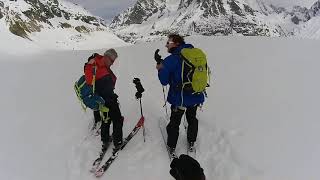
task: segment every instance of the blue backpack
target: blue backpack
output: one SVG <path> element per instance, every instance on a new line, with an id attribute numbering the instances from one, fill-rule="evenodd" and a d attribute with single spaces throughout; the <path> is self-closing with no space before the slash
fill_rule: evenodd
<path id="1" fill-rule="evenodd" d="M 84 109 L 89 108 L 93 110 L 99 110 L 99 106 L 102 105 L 104 105 L 105 102 L 103 98 L 95 94 L 94 95 L 93 86 L 87 84 L 85 80 L 85 75 L 81 76 L 79 80 L 75 82 L 74 89 L 75 87 L 75 91 Z"/>
<path id="2" fill-rule="evenodd" d="M 105 102 L 103 98 L 95 93 L 95 71 L 97 70 L 94 70 L 94 75 L 93 85 L 86 84 L 85 75 L 83 75 L 75 82 L 74 89 L 79 100 L 83 109 L 85 110 L 88 108 L 89 108 L 95 111 L 99 111 L 102 118 L 105 121 L 109 119 L 109 116 L 105 117 L 104 114 L 109 112 L 109 109 L 105 106 Z"/>

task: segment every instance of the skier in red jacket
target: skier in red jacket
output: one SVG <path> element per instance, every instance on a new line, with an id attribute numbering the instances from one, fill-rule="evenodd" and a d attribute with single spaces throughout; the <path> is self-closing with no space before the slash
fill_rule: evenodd
<path id="1" fill-rule="evenodd" d="M 113 124 L 113 141 L 115 148 L 119 148 L 121 146 L 123 137 L 122 126 L 123 128 L 123 118 L 119 106 L 118 99 L 118 95 L 114 93 L 114 90 L 117 78 L 114 74 L 110 68 L 116 60 L 118 56 L 117 52 L 113 49 L 109 49 L 105 51 L 103 56 L 96 53 L 89 57 L 88 61 L 85 65 L 84 69 L 86 81 L 87 85 L 88 84 L 94 85 L 95 93 L 100 96 L 105 100 L 105 107 L 109 108 L 109 112 L 105 113 L 104 116 L 110 118 L 102 121 L 101 128 L 101 132 L 102 150 L 106 150 L 108 145 L 110 141 L 110 127 L 111 121 Z M 98 121 L 102 119 L 98 111 L 94 111 L 95 120 Z M 95 78 L 93 77 L 95 72 Z"/>

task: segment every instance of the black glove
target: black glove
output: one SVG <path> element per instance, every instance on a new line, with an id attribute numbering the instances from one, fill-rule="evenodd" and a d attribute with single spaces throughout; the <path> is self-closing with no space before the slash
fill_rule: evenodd
<path id="1" fill-rule="evenodd" d="M 158 54 L 160 50 L 158 49 L 157 49 L 154 54 L 154 59 L 156 60 L 157 64 L 159 64 L 164 60 L 160 57 L 162 56 Z"/>
<path id="2" fill-rule="evenodd" d="M 141 83 L 139 78 L 134 78 L 133 81 L 134 85 L 135 84 L 137 91 L 135 95 L 137 99 L 141 98 L 142 96 L 143 91 L 144 93 L 144 89 Z"/>
<path id="3" fill-rule="evenodd" d="M 173 159 L 173 160 L 170 165 L 171 168 L 170 173 L 176 180 L 205 180 L 205 176 L 203 170 L 200 165 L 196 160 L 189 156 L 184 154 L 183 154 L 178 158 Z"/>
<path id="4" fill-rule="evenodd" d="M 138 92 L 137 91 L 135 95 L 136 99 L 138 99 L 142 98 L 142 93 Z"/>

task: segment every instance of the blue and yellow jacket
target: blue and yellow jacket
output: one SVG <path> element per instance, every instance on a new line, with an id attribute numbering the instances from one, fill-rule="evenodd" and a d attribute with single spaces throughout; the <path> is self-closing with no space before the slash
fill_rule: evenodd
<path id="1" fill-rule="evenodd" d="M 197 104 L 202 104 L 204 101 L 204 95 L 203 93 L 199 94 L 195 94 L 184 92 L 181 90 L 182 80 L 181 76 L 182 68 L 182 61 L 180 57 L 180 53 L 183 48 L 192 48 L 194 47 L 190 44 L 183 44 L 181 45 L 175 49 L 173 51 L 169 56 L 164 59 L 162 63 L 163 67 L 158 71 L 158 76 L 161 83 L 164 86 L 169 84 L 170 86 L 168 94 L 167 101 L 172 105 L 176 107 L 179 106 L 188 107 L 193 106 Z"/>

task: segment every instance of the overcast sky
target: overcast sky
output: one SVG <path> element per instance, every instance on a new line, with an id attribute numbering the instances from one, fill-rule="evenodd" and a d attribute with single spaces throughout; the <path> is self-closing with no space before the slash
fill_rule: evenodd
<path id="1" fill-rule="evenodd" d="M 137 0 L 67 0 L 76 3 L 84 7 L 89 11 L 95 15 L 99 16 L 109 21 L 115 16 L 134 4 Z M 276 5 L 280 5 L 286 7 L 286 6 L 299 5 L 304 6 L 308 8 L 315 2 L 318 0 L 264 0 L 262 1 L 270 2 Z"/>
<path id="2" fill-rule="evenodd" d="M 112 20 L 113 17 L 125 10 L 129 7 L 133 5 L 138 0 L 67 0 L 78 4 L 82 6 L 92 13 L 93 14 L 101 17 L 107 20 Z"/>

